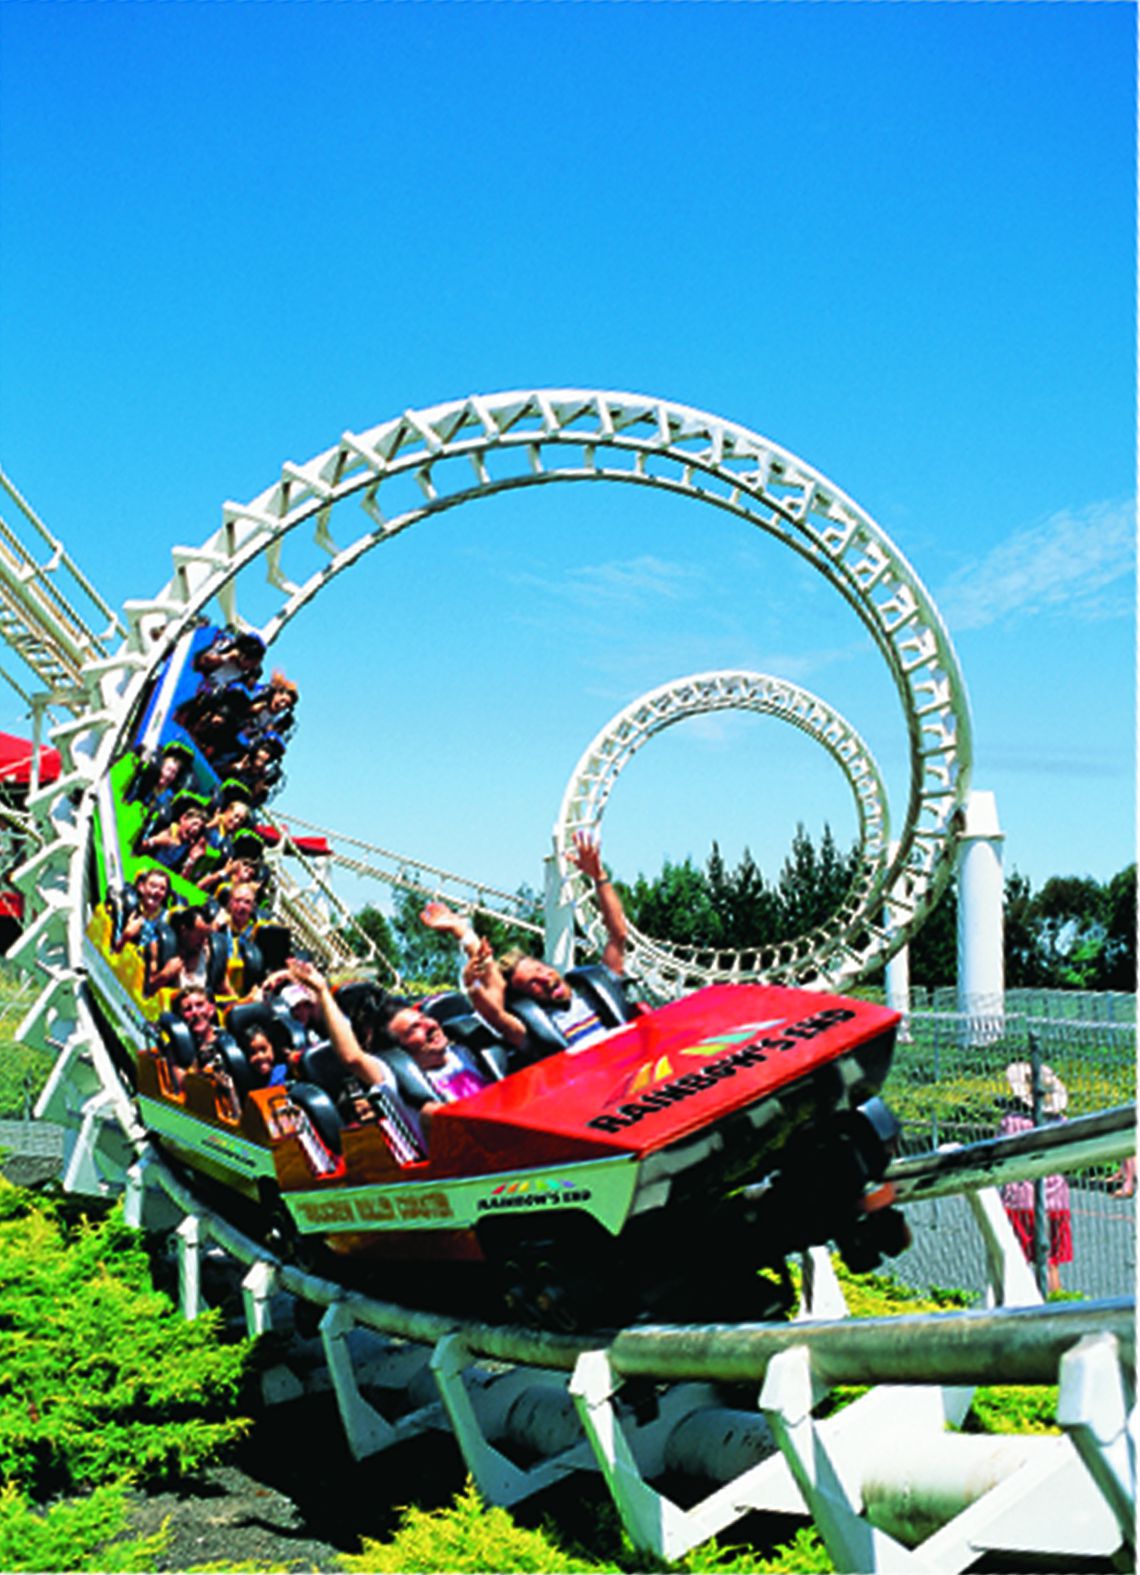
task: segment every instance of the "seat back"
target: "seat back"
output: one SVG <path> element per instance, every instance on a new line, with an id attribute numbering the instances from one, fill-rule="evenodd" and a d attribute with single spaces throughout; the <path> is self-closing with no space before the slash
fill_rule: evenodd
<path id="1" fill-rule="evenodd" d="M 216 1041 L 219 1058 L 224 1069 L 228 1072 L 239 1098 L 244 1098 L 253 1085 L 252 1072 L 243 1050 L 232 1036 L 227 1033 L 219 1033 Z"/>
<path id="2" fill-rule="evenodd" d="M 631 1020 L 636 1013 L 625 997 L 623 980 L 602 964 L 590 964 L 568 970 L 564 977 L 573 990 L 587 1001 L 607 1030 Z M 527 1064 L 568 1047 L 567 1041 L 546 1008 L 527 996 L 508 992 L 507 1009 L 522 1022 L 527 1031 L 528 1043 L 516 1056 L 520 1064 Z"/>
<path id="3" fill-rule="evenodd" d="M 412 1109 L 419 1109 L 426 1103 L 439 1101 L 439 1096 L 409 1052 L 400 1047 L 383 1048 L 378 1054 L 378 1058 L 388 1065 L 394 1074 L 399 1092 L 405 1103 Z"/>
<path id="4" fill-rule="evenodd" d="M 527 1041 L 524 1047 L 515 1053 L 519 1064 L 526 1065 L 567 1048 L 567 1041 L 546 1011 L 540 1004 L 527 996 L 508 994 L 506 1005 L 508 1011 L 522 1023 L 527 1033 Z"/>
<path id="5" fill-rule="evenodd" d="M 447 1024 L 457 1017 L 465 1017 L 473 1014 L 473 1004 L 469 996 L 464 991 L 453 991 L 425 999 L 420 1006 L 422 1010 L 440 1024 Z"/>
<path id="6" fill-rule="evenodd" d="M 334 1104 L 326 1090 L 309 1082 L 296 1082 L 288 1086 L 288 1094 L 291 1101 L 306 1113 L 325 1147 L 338 1156 L 342 1151 L 341 1134 L 343 1124 Z"/>
<path id="7" fill-rule="evenodd" d="M 453 1044 L 460 1045 L 470 1053 L 478 1068 L 496 1080 L 501 1080 L 510 1070 L 508 1047 L 483 1019 L 473 1012 L 448 1018 L 444 1024 L 447 1035 Z"/>
<path id="8" fill-rule="evenodd" d="M 158 1024 L 161 1046 L 172 1062 L 183 1069 L 188 1069 L 194 1065 L 196 1060 L 196 1045 L 189 1028 L 183 1020 L 172 1013 L 164 1012 L 159 1017 Z"/>
<path id="9" fill-rule="evenodd" d="M 349 1072 L 329 1043 L 325 1042 L 303 1049 L 297 1070 L 302 1079 L 323 1089 L 334 1099 L 339 1097 Z"/>
<path id="10" fill-rule="evenodd" d="M 137 889 L 132 885 L 124 887 L 109 887 L 106 896 L 106 905 L 112 921 L 112 934 L 113 944 L 118 947 L 123 928 L 139 906 L 139 898 Z"/>
<path id="11" fill-rule="evenodd" d="M 625 994 L 626 981 L 603 964 L 591 964 L 569 969 L 565 976 L 568 983 L 589 1001 L 608 1028 L 616 1027 L 631 1020 L 637 1013 Z"/>

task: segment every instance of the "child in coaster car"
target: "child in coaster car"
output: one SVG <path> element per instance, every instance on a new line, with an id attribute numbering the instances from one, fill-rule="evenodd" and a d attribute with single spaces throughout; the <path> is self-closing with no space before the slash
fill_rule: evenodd
<path id="1" fill-rule="evenodd" d="M 169 869 L 178 872 L 194 865 L 205 853 L 207 846 L 205 835 L 208 812 L 208 802 L 196 793 L 182 793 L 174 801 L 172 808 L 175 818 L 172 824 L 157 832 L 143 836 L 139 841 L 135 852 L 152 858 Z"/>
<path id="2" fill-rule="evenodd" d="M 183 872 L 203 890 L 210 890 L 221 883 L 224 869 L 232 859 L 235 840 L 247 825 L 251 815 L 251 796 L 244 784 L 234 779 L 226 779 L 214 796 L 214 809 L 205 829 L 205 849 L 192 866 L 188 865 Z"/>
<path id="3" fill-rule="evenodd" d="M 132 886 L 123 893 L 113 906 L 114 922 L 111 943 L 111 950 L 117 954 L 122 952 L 125 946 L 132 944 L 143 951 L 157 935 L 160 925 L 164 922 L 165 908 L 170 894 L 171 882 L 169 870 L 163 869 L 143 869 L 136 876 Z"/>
<path id="4" fill-rule="evenodd" d="M 151 835 L 168 825 L 172 815 L 172 805 L 185 783 L 194 753 L 189 745 L 176 740 L 165 745 L 158 760 L 141 763 L 124 795 L 125 803 L 141 802 L 146 810 L 144 835 Z"/>

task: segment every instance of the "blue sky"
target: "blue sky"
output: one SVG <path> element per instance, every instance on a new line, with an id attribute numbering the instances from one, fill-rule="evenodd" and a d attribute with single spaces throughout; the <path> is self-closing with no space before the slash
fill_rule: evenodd
<path id="1" fill-rule="evenodd" d="M 218 526 L 223 499 L 249 500 L 294 462 L 402 411 L 470 394 L 531 386 L 596 387 L 659 394 L 743 423 L 806 459 L 877 518 L 929 586 L 954 635 L 974 707 L 977 785 L 996 792 L 1010 869 L 1107 877 L 1134 857 L 1135 10 L 1127 4 L 305 3 L 8 3 L 0 9 L 0 462 L 114 603 L 152 593 L 170 576 L 170 547 L 200 542 Z M 818 575 L 737 519 L 636 489 L 549 487 L 487 501 L 419 526 L 367 558 L 290 627 L 275 653 L 303 690 L 285 803 L 298 813 L 489 882 L 535 881 L 566 777 L 593 733 L 637 694 L 683 673 L 733 666 L 792 676 L 835 704 L 872 744 L 901 820 L 906 767 L 899 705 L 860 624 Z M 738 715 L 682 723 L 653 742 L 622 777 L 606 814 L 606 852 L 619 875 L 749 844 L 769 876 L 777 873 L 798 820 L 854 834 L 848 789 L 830 759 L 779 722 Z"/>

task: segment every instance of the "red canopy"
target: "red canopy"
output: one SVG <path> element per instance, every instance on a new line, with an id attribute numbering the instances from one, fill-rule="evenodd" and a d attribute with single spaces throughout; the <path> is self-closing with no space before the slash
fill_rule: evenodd
<path id="1" fill-rule="evenodd" d="M 9 734 L 0 732 L 0 782 L 26 786 L 30 783 L 33 758 L 33 746 L 31 741 Z M 60 776 L 62 767 L 59 752 L 52 748 L 41 746 L 40 755 L 40 785 L 47 785 L 53 782 Z"/>
<path id="2" fill-rule="evenodd" d="M 332 850 L 324 836 L 291 836 L 291 841 L 303 853 L 309 856 L 329 856 Z M 271 846 L 276 846 L 281 840 L 283 832 L 288 834 L 288 828 L 284 826 L 279 827 L 268 823 L 260 823 L 251 828 Z"/>

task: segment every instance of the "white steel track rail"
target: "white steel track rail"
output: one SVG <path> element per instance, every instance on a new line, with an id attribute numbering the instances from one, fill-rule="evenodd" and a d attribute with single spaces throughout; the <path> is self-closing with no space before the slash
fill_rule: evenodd
<path id="1" fill-rule="evenodd" d="M 401 530 L 431 514 L 513 488 L 557 481 L 609 481 L 654 487 L 726 509 L 782 542 L 818 569 L 860 618 L 891 673 L 902 707 L 910 754 L 910 786 L 906 817 L 884 884 L 888 914 L 879 959 L 904 944 L 935 900 L 952 870 L 954 817 L 969 791 L 971 727 L 966 689 L 951 642 L 932 600 L 905 558 L 870 516 L 818 472 L 769 440 L 733 422 L 670 401 L 612 391 L 557 389 L 474 396 L 396 417 L 361 434 L 349 434 L 304 465 L 284 464 L 280 477 L 248 504 L 225 504 L 222 527 L 198 548 L 174 548 L 175 575 L 154 597 L 125 604 L 126 638 L 113 654 L 88 660 L 77 673 L 76 719 L 52 732 L 66 769 L 50 798 L 32 801 L 45 820 L 45 846 L 18 877 L 33 915 L 18 954 L 47 973 L 49 1002 L 27 1026 L 58 1047 L 69 1042 L 77 1015 L 67 998 L 81 952 L 84 868 L 92 795 L 116 754 L 145 683 L 181 635 L 214 603 L 227 621 L 238 622 L 238 580 L 256 565 L 282 597 L 280 609 L 261 629 L 269 642 L 334 578 Z M 332 535 L 333 512 L 351 499 L 362 507 L 369 527 L 344 546 Z M 65 610 L 54 605 L 49 623 L 65 653 L 74 645 Z M 39 588 L 46 574 L 28 553 L 28 583 Z"/>
<path id="2" fill-rule="evenodd" d="M 863 739 L 835 708 L 795 682 L 762 673 L 724 669 L 680 678 L 647 692 L 618 713 L 587 746 L 568 780 L 555 826 L 554 841 L 563 893 L 573 904 L 588 936 L 600 952 L 607 936 L 592 885 L 569 858 L 577 831 L 597 831 L 619 774 L 653 735 L 689 717 L 727 709 L 744 710 L 786 721 L 824 747 L 843 771 L 856 803 L 860 840 L 858 868 L 838 911 L 810 933 L 744 949 L 688 947 L 648 936 L 629 925 L 626 968 L 653 996 L 663 999 L 708 983 L 753 979 L 837 986 L 865 970 L 868 957 L 888 950 L 891 940 L 882 923 L 890 837 L 887 795 L 877 764 Z"/>
<path id="3" fill-rule="evenodd" d="M 542 926 L 522 916 L 525 899 L 482 882 L 472 880 L 443 868 L 306 820 L 290 812 L 289 824 L 324 837 L 330 846 L 329 863 L 351 874 L 378 881 L 399 890 L 415 891 L 428 897 L 442 897 L 463 914 L 481 915 L 536 935 L 542 935 Z M 366 858 L 354 853 L 349 849 L 358 849 Z"/>

